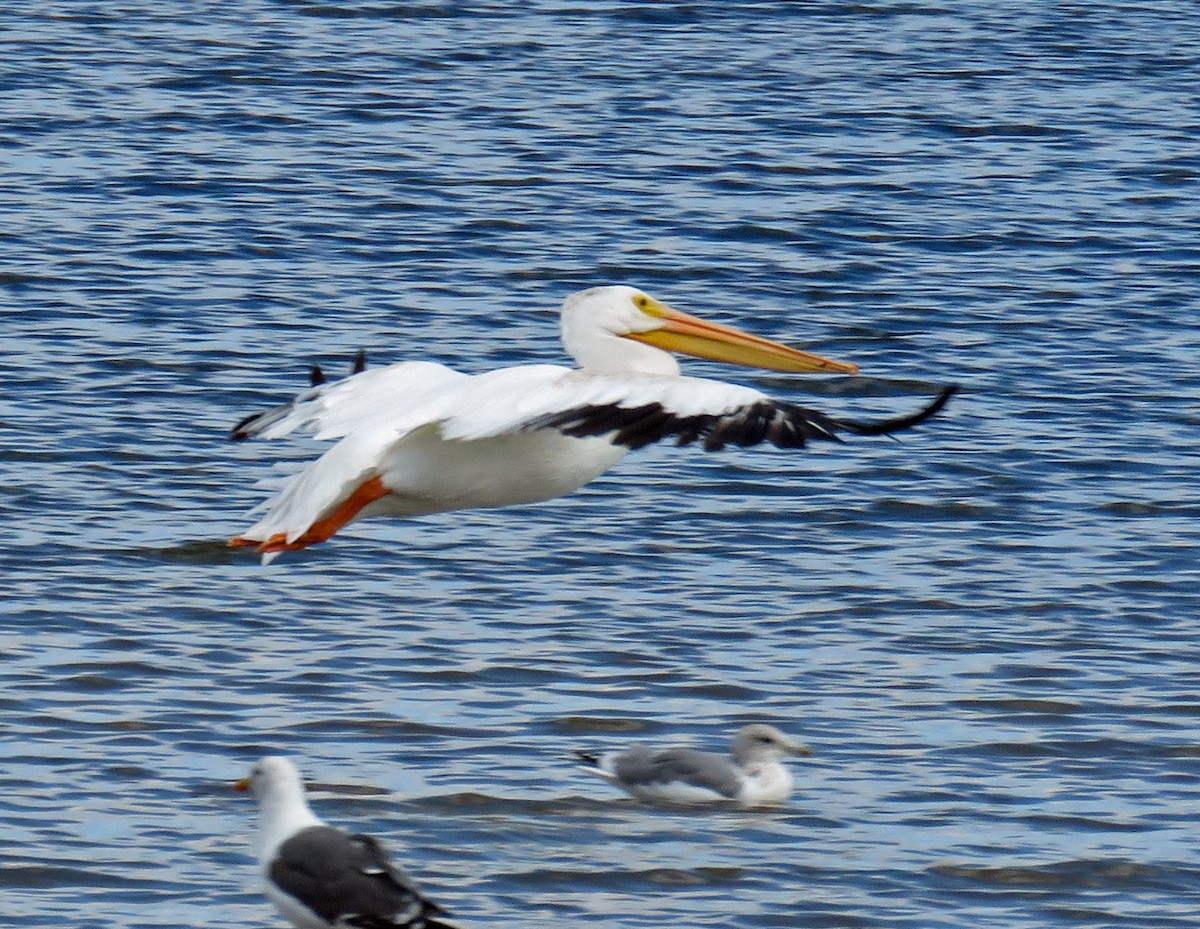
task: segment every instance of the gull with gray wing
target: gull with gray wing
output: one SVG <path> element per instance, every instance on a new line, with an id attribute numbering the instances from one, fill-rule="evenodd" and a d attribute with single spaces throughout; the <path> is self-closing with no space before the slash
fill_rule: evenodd
<path id="1" fill-rule="evenodd" d="M 772 726 L 760 723 L 746 726 L 737 732 L 729 756 L 687 747 L 654 748 L 638 746 L 620 751 L 575 753 L 590 771 L 610 781 L 638 799 L 666 804 L 695 804 L 719 802 L 732 802 L 745 806 L 780 804 L 789 797 L 793 786 L 792 775 L 781 762 L 785 756 L 810 756 L 813 751 Z"/>

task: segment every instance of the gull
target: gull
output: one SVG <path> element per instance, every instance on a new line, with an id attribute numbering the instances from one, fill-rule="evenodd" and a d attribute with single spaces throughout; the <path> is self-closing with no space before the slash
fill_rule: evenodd
<path id="1" fill-rule="evenodd" d="M 789 798 L 793 785 L 792 775 L 780 761 L 786 756 L 811 756 L 813 751 L 770 725 L 758 723 L 743 727 L 736 733 L 729 756 L 687 747 L 654 748 L 639 746 L 619 751 L 601 752 L 580 751 L 575 754 L 587 766 L 587 770 L 610 781 L 638 799 L 666 804 L 697 804 L 730 801 L 745 806 L 775 805 Z"/>
<path id="2" fill-rule="evenodd" d="M 378 841 L 367 835 L 351 834 L 325 824 L 309 808 L 300 774 L 292 762 L 282 757 L 265 757 L 254 765 L 249 775 L 235 783 L 236 789 L 253 791 L 260 809 L 259 856 L 267 894 L 285 918 L 299 929 L 461 929 L 445 917 L 443 909 L 425 897 L 410 877 L 393 864 Z"/>

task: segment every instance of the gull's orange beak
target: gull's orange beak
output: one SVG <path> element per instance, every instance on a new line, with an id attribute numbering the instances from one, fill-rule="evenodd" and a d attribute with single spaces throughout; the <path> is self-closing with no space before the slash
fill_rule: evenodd
<path id="1" fill-rule="evenodd" d="M 248 792 L 251 788 L 251 777 L 245 777 L 234 782 L 232 786 L 235 791 L 242 792 Z"/>
<path id="2" fill-rule="evenodd" d="M 860 370 L 856 364 L 833 360 L 752 335 L 732 327 L 706 321 L 674 309 L 651 298 L 639 296 L 637 306 L 648 316 L 662 321 L 661 327 L 645 331 L 628 333 L 624 336 L 656 347 L 697 357 L 781 372 L 821 372 L 855 374 Z"/>

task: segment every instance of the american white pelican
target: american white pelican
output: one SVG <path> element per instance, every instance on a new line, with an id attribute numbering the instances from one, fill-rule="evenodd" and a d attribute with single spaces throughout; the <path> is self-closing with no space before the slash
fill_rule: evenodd
<path id="1" fill-rule="evenodd" d="M 265 507 L 265 516 L 229 544 L 256 547 L 265 557 L 325 541 L 350 522 L 370 516 L 414 516 L 459 509 L 503 506 L 541 501 L 570 493 L 609 469 L 630 450 L 670 437 L 680 446 L 699 441 L 706 451 L 767 441 L 781 448 L 800 448 L 810 440 L 839 440 L 838 432 L 877 436 L 909 428 L 937 413 L 956 389 L 951 386 L 916 414 L 870 423 L 831 418 L 817 411 L 772 399 L 756 389 L 682 375 L 671 351 L 778 371 L 857 373 L 856 365 L 831 360 L 682 313 L 629 286 L 604 286 L 573 293 L 564 302 L 561 314 L 562 341 L 580 368 L 528 364 L 470 376 L 429 361 L 400 362 L 313 387 L 286 404 L 242 420 L 232 431 L 232 439 L 279 438 L 300 429 L 337 443 L 289 481 Z"/>
<path id="2" fill-rule="evenodd" d="M 260 807 L 259 854 L 267 895 L 281 912 L 297 929 L 335 929 L 339 927 L 392 927 L 396 929 L 460 929 L 455 923 L 443 918 L 444 910 L 423 895 L 411 878 L 391 862 L 381 845 L 371 836 L 350 834 L 325 824 L 309 809 L 299 771 L 284 757 L 266 757 L 254 765 L 250 775 L 234 784 L 238 790 L 252 790 Z"/>
<path id="3" fill-rule="evenodd" d="M 790 796 L 793 785 L 792 773 L 780 762 L 788 755 L 811 756 L 812 750 L 767 724 L 752 724 L 739 729 L 728 756 L 687 747 L 654 748 L 639 746 L 616 752 L 576 752 L 589 771 L 607 779 L 638 799 L 650 802 L 677 804 L 694 804 L 732 801 L 745 806 L 780 804 Z"/>

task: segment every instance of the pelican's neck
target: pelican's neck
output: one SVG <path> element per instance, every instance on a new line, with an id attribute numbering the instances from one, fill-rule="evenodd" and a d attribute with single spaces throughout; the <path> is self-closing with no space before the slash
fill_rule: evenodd
<path id="1" fill-rule="evenodd" d="M 675 376 L 680 375 L 680 367 L 673 355 L 653 346 L 588 326 L 580 326 L 565 316 L 562 327 L 562 340 L 565 349 L 581 368 L 592 371 L 615 374 L 636 373 Z"/>
<path id="2" fill-rule="evenodd" d="M 261 861 L 268 867 L 280 845 L 298 831 L 305 828 L 322 825 L 322 821 L 310 810 L 303 792 L 302 783 L 281 782 L 270 784 L 259 800 L 260 812 L 260 824 L 259 847 Z"/>

